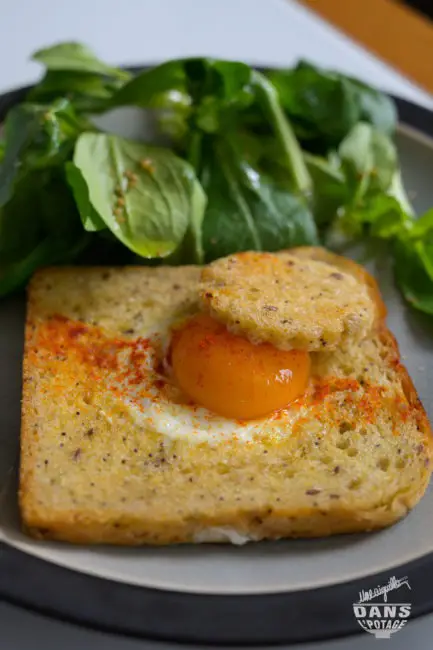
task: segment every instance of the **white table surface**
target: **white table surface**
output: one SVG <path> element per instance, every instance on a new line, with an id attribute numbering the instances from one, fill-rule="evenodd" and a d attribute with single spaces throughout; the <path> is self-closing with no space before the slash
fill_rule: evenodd
<path id="1" fill-rule="evenodd" d="M 287 0 L 15 0 L 2 3 L 0 26 L 0 92 L 36 80 L 39 74 L 39 66 L 29 61 L 31 52 L 41 47 L 63 40 L 80 40 L 92 46 L 101 57 L 112 63 L 155 62 L 166 58 L 193 55 L 210 55 L 278 66 L 291 65 L 299 58 L 308 58 L 322 65 L 337 68 L 357 76 L 384 89 L 433 109 L 433 97 L 357 46 L 341 34 L 297 4 Z M 0 602 L 0 650 L 147 650 L 154 648 L 162 650 L 178 647 L 109 636 L 43 618 Z M 433 636 L 433 615 L 411 623 L 388 642 L 394 650 L 430 650 Z M 366 634 L 347 640 L 303 646 L 303 650 L 361 650 L 374 647 L 377 641 Z"/>

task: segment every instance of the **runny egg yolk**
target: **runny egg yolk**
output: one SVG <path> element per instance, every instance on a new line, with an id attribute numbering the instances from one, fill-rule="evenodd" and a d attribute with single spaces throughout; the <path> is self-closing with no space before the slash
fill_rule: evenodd
<path id="1" fill-rule="evenodd" d="M 232 334 L 222 325 L 208 315 L 200 314 L 195 316 L 174 332 L 171 347 L 171 360 L 174 376 L 180 388 L 198 404 L 217 414 L 228 418 L 245 420 L 263 417 L 286 406 L 305 392 L 310 370 L 310 359 L 307 352 L 294 350 L 290 351 L 280 350 L 267 343 L 255 344 L 240 336 Z"/>

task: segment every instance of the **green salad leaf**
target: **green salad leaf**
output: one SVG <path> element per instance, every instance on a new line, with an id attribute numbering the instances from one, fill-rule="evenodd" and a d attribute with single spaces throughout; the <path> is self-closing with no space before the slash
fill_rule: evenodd
<path id="1" fill-rule="evenodd" d="M 349 201 L 349 191 L 343 171 L 340 168 L 340 160 L 336 164 L 332 157 L 324 158 L 307 153 L 304 153 L 304 157 L 312 182 L 313 191 L 312 200 L 312 206 L 316 222 L 319 228 L 327 227 L 337 219 L 339 212 Z"/>
<path id="2" fill-rule="evenodd" d="M 410 234 L 412 238 L 421 239 L 425 236 L 433 232 L 433 209 L 430 209 L 425 213 L 413 222 Z"/>
<path id="3" fill-rule="evenodd" d="M 66 97 L 73 105 L 76 113 L 98 113 L 107 109 L 112 97 L 123 84 L 123 80 L 107 78 L 97 74 L 72 71 L 54 71 L 47 71 L 44 77 L 38 85 L 31 89 L 27 96 L 27 101 L 42 103 L 51 102 L 61 97 Z"/>
<path id="4" fill-rule="evenodd" d="M 82 44 L 75 42 L 64 42 L 36 51 L 31 59 L 45 65 L 46 69 L 52 71 L 70 71 L 91 73 L 116 77 L 127 80 L 130 76 L 128 72 L 115 67 L 110 66 L 98 59 L 91 49 Z"/>
<path id="5" fill-rule="evenodd" d="M 107 109 L 114 94 L 131 78 L 131 74 L 127 71 L 107 65 L 98 59 L 90 49 L 78 43 L 71 42 L 56 45 L 40 50 L 33 55 L 34 60 L 44 65 L 46 69 L 45 76 L 28 94 L 27 100 L 33 102 L 50 102 L 60 97 L 65 97 L 73 103 L 76 113 L 97 113 Z"/>
<path id="6" fill-rule="evenodd" d="M 433 278 L 428 274 L 425 263 L 416 248 L 408 242 L 397 239 L 395 243 L 394 252 L 394 267 L 397 282 L 406 300 L 415 308 L 427 314 L 433 315 Z"/>
<path id="7" fill-rule="evenodd" d="M 390 135 L 394 132 L 396 121 L 396 111 L 393 101 L 383 93 L 355 79 L 333 71 L 324 70 L 302 60 L 295 68 L 288 70 L 274 70 L 269 76 L 279 95 L 282 105 L 294 123 L 295 130 L 301 141 L 314 143 L 313 147 L 331 148 L 337 147 L 351 129 L 360 121 L 367 122 L 385 134 Z"/>
<path id="8" fill-rule="evenodd" d="M 161 104 L 161 97 L 166 97 L 169 91 L 177 91 L 190 97 L 192 123 L 206 132 L 217 132 L 227 121 L 227 116 L 252 103 L 253 97 L 251 89 L 251 79 L 253 71 L 248 65 L 240 62 L 224 61 L 208 58 L 188 58 L 169 61 L 149 70 L 144 71 L 122 87 L 113 98 L 113 105 L 133 105 L 145 108 Z"/>
<path id="9" fill-rule="evenodd" d="M 80 175 L 76 174 L 74 168 L 68 167 L 68 178 L 76 196 L 80 196 L 81 215 L 87 228 L 92 230 L 99 229 L 101 221 L 127 247 L 141 257 L 148 258 L 166 257 L 175 251 L 181 244 L 192 223 L 192 233 L 197 233 L 205 208 L 205 197 L 192 169 L 187 163 L 174 155 L 171 151 L 134 142 L 110 134 L 85 133 L 80 136 L 76 144 L 73 162 Z M 200 258 L 201 244 L 198 240 L 195 247 L 196 257 Z M 92 209 L 91 217 L 86 202 Z M 84 190 L 87 185 L 88 199 Z"/>
<path id="10" fill-rule="evenodd" d="M 85 180 L 80 170 L 72 161 L 68 161 L 65 165 L 65 171 L 67 180 L 72 190 L 84 229 L 88 232 L 96 232 L 104 230 L 108 227 L 93 206 L 90 200 L 89 190 Z"/>
<path id="11" fill-rule="evenodd" d="M 0 297 L 23 287 L 34 271 L 43 266 L 73 261 L 85 249 L 89 242 L 88 234 L 83 231 L 74 201 L 61 170 L 53 168 L 46 170 L 39 170 L 20 179 L 13 197 L 0 210 Z"/>
<path id="12" fill-rule="evenodd" d="M 72 152 L 77 136 L 84 130 L 89 128 L 89 123 L 81 117 L 77 116 L 70 102 L 65 99 L 60 99 L 48 105 L 40 104 L 23 103 L 14 107 L 8 114 L 5 125 L 5 145 L 3 157 L 0 166 L 0 206 L 5 204 L 11 197 L 14 191 L 14 183 L 32 170 L 61 165 Z"/>
<path id="13" fill-rule="evenodd" d="M 399 233 L 400 239 L 402 239 L 406 245 L 412 247 L 420 260 L 428 276 L 433 282 L 433 210 L 430 209 L 416 221 L 412 220 L 407 223 L 405 230 Z"/>
<path id="14" fill-rule="evenodd" d="M 342 169 L 345 174 L 346 181 L 353 192 L 355 200 L 359 200 L 364 196 L 376 191 L 387 192 L 389 188 L 398 165 L 397 153 L 394 145 L 388 137 L 367 123 L 359 122 L 351 130 L 341 143 L 338 150 Z"/>
<path id="15" fill-rule="evenodd" d="M 84 118 L 77 116 L 69 101 L 62 98 L 50 104 L 34 104 L 25 102 L 13 108 L 8 114 L 4 129 L 4 153 L 0 166 L 0 295 L 4 295 L 21 287 L 34 271 L 41 266 L 74 259 L 87 246 L 88 238 L 81 226 L 77 209 L 64 175 L 63 164 L 72 154 L 77 135 L 90 126 Z"/>
<path id="16" fill-rule="evenodd" d="M 169 61 L 142 72 L 125 84 L 115 95 L 112 100 L 112 106 L 139 106 L 145 108 L 152 106 L 154 102 L 157 103 L 161 96 L 167 97 L 167 92 L 175 90 L 179 91 L 183 88 L 185 77 L 181 61 L 176 60 Z"/>
<path id="17" fill-rule="evenodd" d="M 203 226 L 203 241 L 206 262 L 242 250 L 275 251 L 293 246 L 305 244 L 313 245 L 319 243 L 313 215 L 303 200 L 250 165 L 239 152 L 233 150 L 225 140 L 221 139 L 211 145 L 203 154 L 204 160 L 200 179 L 208 198 L 208 203 Z"/>
<path id="18" fill-rule="evenodd" d="M 370 198 L 369 200 L 360 206 L 358 214 L 354 211 L 353 218 L 360 223 L 369 224 L 371 227 L 371 232 L 372 236 L 384 239 L 388 239 L 400 235 L 411 221 L 410 217 L 406 214 L 401 205 L 395 197 L 379 193 Z"/>

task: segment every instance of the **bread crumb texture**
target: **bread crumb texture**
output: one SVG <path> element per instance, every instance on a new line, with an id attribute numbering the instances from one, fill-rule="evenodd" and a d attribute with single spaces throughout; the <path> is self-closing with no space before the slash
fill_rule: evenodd
<path id="1" fill-rule="evenodd" d="M 247 337 L 254 342 L 268 342 L 282 349 L 333 350 L 343 341 L 364 338 L 372 328 L 375 316 L 375 305 L 369 294 L 368 287 L 351 274 L 327 262 L 304 258 L 285 252 L 277 254 L 246 252 L 219 259 L 203 269 L 201 279 L 200 295 L 204 309 L 210 312 L 212 316 L 226 324 L 231 331 Z"/>
<path id="2" fill-rule="evenodd" d="M 337 350 L 312 353 L 312 375 L 309 393 L 276 418 L 271 432 L 265 429 L 250 442 L 223 441 L 213 445 L 166 438 L 136 425 L 125 406 L 104 384 L 104 373 L 109 371 L 111 350 L 135 339 L 147 328 L 197 310 L 200 268 L 47 269 L 36 274 L 29 289 L 24 366 L 20 485 L 20 504 L 24 528 L 34 537 L 85 544 L 102 543 L 130 545 L 186 543 L 205 538 L 208 528 L 229 528 L 250 538 L 311 537 L 375 529 L 390 525 L 405 515 L 421 499 L 430 478 L 432 454 L 431 432 L 426 416 L 406 371 L 400 363 L 396 341 L 380 321 L 371 334 L 358 342 L 345 336 Z M 95 341 L 99 336 L 112 343 L 100 357 Z M 81 337 L 88 342 L 86 355 L 78 355 L 76 343 Z"/>

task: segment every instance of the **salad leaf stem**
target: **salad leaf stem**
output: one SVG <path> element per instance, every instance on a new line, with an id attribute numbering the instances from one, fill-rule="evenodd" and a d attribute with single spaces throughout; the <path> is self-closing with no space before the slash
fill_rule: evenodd
<path id="1" fill-rule="evenodd" d="M 295 136 L 289 121 L 281 107 L 276 90 L 264 75 L 256 71 L 253 74 L 253 84 L 258 96 L 259 101 L 276 134 L 280 141 L 284 153 L 285 161 L 292 175 L 296 190 L 307 197 L 311 195 L 312 187 L 311 178 L 306 164 L 303 157 L 301 148 Z"/>

